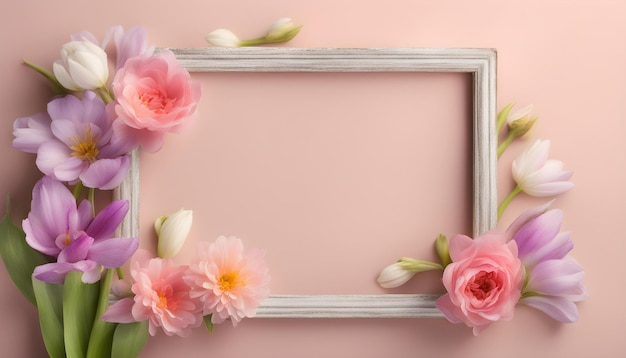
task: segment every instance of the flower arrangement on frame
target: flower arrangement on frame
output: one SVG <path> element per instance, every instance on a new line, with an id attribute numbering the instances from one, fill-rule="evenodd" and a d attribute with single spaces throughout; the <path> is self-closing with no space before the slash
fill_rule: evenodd
<path id="1" fill-rule="evenodd" d="M 116 238 L 116 231 L 130 209 L 127 200 L 115 200 L 96 212 L 95 192 L 116 189 L 126 177 L 130 167 L 130 153 L 137 148 L 147 153 L 156 153 L 163 147 L 165 134 L 182 132 L 194 123 L 202 88 L 179 63 L 170 50 L 155 51 L 147 42 L 145 30 L 141 27 L 124 28 L 117 26 L 109 30 L 101 42 L 90 32 L 78 32 L 61 48 L 61 58 L 54 62 L 51 71 L 30 62 L 24 63 L 48 80 L 54 93 L 44 112 L 16 119 L 13 126 L 13 147 L 24 152 L 36 154 L 36 165 L 43 175 L 33 187 L 30 211 L 19 227 L 12 222 L 7 198 L 7 209 L 0 225 L 0 254 L 13 282 L 26 298 L 37 307 L 44 344 L 50 357 L 136 357 L 149 337 L 161 330 L 167 335 L 188 336 L 191 330 L 204 324 L 210 332 L 216 324 L 230 320 L 235 327 L 244 317 L 253 317 L 260 302 L 269 296 L 270 275 L 261 249 L 245 249 L 241 238 L 220 236 L 214 242 L 200 241 L 196 258 L 188 264 L 175 264 L 172 259 L 182 248 L 192 225 L 192 211 L 183 209 L 171 215 L 156 218 L 154 226 L 158 240 L 156 257 L 147 250 L 139 248 L 139 238 Z M 234 47 L 289 41 L 301 28 L 287 18 L 274 22 L 265 36 L 254 40 L 231 42 Z M 222 38 L 227 30 L 217 30 Z M 131 277 L 126 277 L 125 263 Z M 214 32 L 207 39 L 215 39 Z"/>
<path id="2" fill-rule="evenodd" d="M 0 253 L 11 277 L 24 296 L 37 307 L 44 342 L 51 357 L 134 357 L 141 351 L 149 335 L 155 335 L 159 329 L 168 335 L 188 336 L 192 329 L 204 324 L 210 332 L 214 325 L 229 320 L 236 326 L 244 317 L 253 317 L 259 304 L 269 296 L 269 276 L 262 249 L 245 249 L 242 241 L 235 237 L 220 237 L 212 243 L 200 241 L 196 261 L 180 266 L 171 261 L 184 244 L 192 223 L 192 211 L 184 210 L 155 219 L 154 226 L 158 239 L 157 256 L 139 247 L 139 239 L 113 237 L 129 209 L 128 201 L 114 200 L 96 213 L 95 190 L 114 190 L 125 178 L 130 166 L 130 152 L 141 146 L 143 152 L 156 153 L 163 147 L 165 133 L 181 133 L 193 123 L 201 95 L 201 88 L 179 64 L 169 50 L 157 52 L 147 45 L 145 29 L 113 27 L 100 42 L 89 32 L 78 33 L 61 49 L 61 55 L 50 71 L 27 61 L 27 65 L 48 79 L 55 93 L 45 112 L 17 119 L 14 123 L 14 148 L 36 155 L 36 165 L 44 175 L 33 187 L 31 210 L 20 227 L 13 224 L 8 208 L 0 225 Z M 377 280 L 382 287 L 398 287 L 420 272 L 440 269 L 446 293 L 437 300 L 437 307 L 451 323 L 466 323 L 476 335 L 496 321 L 512 319 L 516 305 L 521 303 L 539 309 L 560 322 L 575 322 L 579 316 L 575 303 L 587 299 L 582 266 L 567 254 L 574 248 L 568 232 L 560 232 L 563 213 L 550 202 L 522 213 L 504 232 L 491 231 L 473 239 L 464 235 L 455 235 L 449 240 L 442 234 L 434 241 L 439 263 L 403 257 L 383 270 Z M 564 171 L 562 162 L 548 159 L 549 142 L 538 140 L 513 162 L 512 173 L 516 186 L 498 207 L 498 218 L 519 193 L 540 197 L 557 196 L 573 188 L 570 171 Z M 301 28 L 285 17 L 272 25 L 264 37 L 244 41 L 228 30 L 218 29 L 205 37 L 214 46 L 235 47 L 290 41 Z M 498 158 L 511 142 L 529 133 L 537 118 L 530 116 L 530 107 L 513 112 L 511 104 L 498 113 L 497 131 L 508 131 L 498 150 Z M 130 277 L 121 269 L 126 264 Z"/>
<path id="3" fill-rule="evenodd" d="M 542 311 L 559 322 L 569 323 L 578 321 L 578 310 L 575 303 L 587 300 L 588 292 L 583 282 L 584 268 L 568 253 L 574 248 L 569 232 L 560 232 L 564 213 L 559 209 L 551 209 L 554 199 L 541 206 L 529 209 L 523 213 L 504 231 L 492 230 L 472 239 L 468 236 L 459 234 L 449 240 L 441 233 L 435 240 L 435 250 L 440 262 L 433 262 L 404 257 L 384 268 L 377 279 L 382 288 L 391 288 L 403 285 L 419 272 L 438 270 L 442 271 L 442 280 L 446 293 L 437 299 L 436 306 L 451 323 L 465 323 L 477 335 L 496 321 L 512 320 L 516 304 L 524 304 Z M 552 197 L 560 195 L 572 189 L 574 185 L 569 180 L 574 172 L 564 170 L 562 161 L 548 159 L 550 142 L 546 140 L 537 140 L 512 162 L 512 177 L 516 185 L 498 206 L 498 220 L 514 198 L 522 192 L 535 197 Z M 513 111 L 514 105 L 509 103 L 497 116 L 497 132 L 505 132 L 504 139 L 497 148 L 498 159 L 513 141 L 523 137 L 530 131 L 538 118 L 531 115 L 532 105 Z"/>

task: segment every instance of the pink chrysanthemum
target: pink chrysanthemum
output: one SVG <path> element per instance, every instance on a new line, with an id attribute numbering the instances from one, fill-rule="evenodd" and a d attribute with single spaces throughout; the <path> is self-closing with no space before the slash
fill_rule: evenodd
<path id="1" fill-rule="evenodd" d="M 235 237 L 228 238 L 221 236 L 212 244 L 203 241 L 199 245 L 199 258 L 195 263 L 191 264 L 185 280 L 191 286 L 190 297 L 200 299 L 203 303 L 203 315 L 212 315 L 211 322 L 218 325 L 230 317 L 234 327 L 245 317 L 253 317 L 260 302 L 269 296 L 269 283 L 270 279 L 267 266 L 264 260 L 264 251 L 257 249 L 253 249 L 245 251 L 241 240 Z"/>
<path id="2" fill-rule="evenodd" d="M 189 296 L 189 287 L 183 279 L 187 267 L 174 264 L 172 260 L 158 258 L 146 259 L 140 256 L 132 265 L 131 272 L 134 282 L 131 289 L 135 295 L 132 310 L 132 316 L 137 321 L 149 320 L 149 333 L 154 336 L 158 327 L 162 327 L 163 331 L 170 336 L 175 334 L 182 337 L 189 336 L 191 329 L 200 325 L 202 320 L 199 302 Z"/>

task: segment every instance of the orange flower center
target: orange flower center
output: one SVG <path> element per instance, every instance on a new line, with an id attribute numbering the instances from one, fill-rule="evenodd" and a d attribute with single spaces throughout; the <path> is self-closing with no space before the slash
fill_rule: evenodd
<path id="1" fill-rule="evenodd" d="M 91 162 L 94 162 L 100 150 L 97 147 L 97 142 L 98 138 L 94 136 L 93 132 L 88 126 L 82 138 L 78 136 L 75 137 L 75 143 L 69 146 L 72 151 L 71 155 L 79 158 L 82 160 L 87 160 Z"/>
<path id="2" fill-rule="evenodd" d="M 166 94 L 160 91 L 156 93 L 148 91 L 140 94 L 139 98 L 144 107 L 154 113 L 158 114 L 169 113 L 173 105 L 171 100 L 167 96 Z"/>
<path id="3" fill-rule="evenodd" d="M 166 287 L 166 288 L 157 292 L 158 299 L 157 306 L 158 308 L 163 309 L 172 310 L 176 310 L 177 306 L 177 301 L 173 299 L 172 294 L 172 288 L 170 287 Z"/>
<path id="4" fill-rule="evenodd" d="M 238 286 L 245 286 L 245 281 L 239 279 L 239 272 L 233 271 L 224 273 L 219 277 L 218 281 L 218 285 L 221 291 L 228 292 Z"/>

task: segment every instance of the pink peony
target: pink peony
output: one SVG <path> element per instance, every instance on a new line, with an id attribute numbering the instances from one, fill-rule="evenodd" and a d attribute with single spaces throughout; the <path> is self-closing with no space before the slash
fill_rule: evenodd
<path id="1" fill-rule="evenodd" d="M 116 121 L 115 128 L 131 140 L 142 146 L 147 152 L 156 152 L 161 148 L 164 134 L 170 132 L 179 132 L 184 125 L 195 117 L 198 102 L 201 95 L 201 87 L 199 83 L 191 80 L 189 73 L 179 65 L 173 53 L 168 49 L 154 56 L 142 55 L 136 56 L 127 60 L 122 68 L 117 72 L 112 84 L 112 88 L 116 99 L 115 112 L 118 117 Z"/>
<path id="2" fill-rule="evenodd" d="M 260 302 L 269 296 L 269 283 L 270 279 L 262 250 L 254 249 L 244 252 L 243 242 L 235 237 L 226 238 L 221 236 L 212 244 L 203 241 L 199 245 L 199 259 L 191 265 L 185 280 L 191 287 L 190 297 L 199 298 L 203 303 L 203 315 L 212 314 L 212 323 L 217 324 L 221 323 L 230 317 L 234 327 L 245 317 L 253 317 Z"/>
<path id="3" fill-rule="evenodd" d="M 472 328 L 475 336 L 492 323 L 501 320 L 510 320 L 513 316 L 515 306 L 521 295 L 524 274 L 523 267 L 517 256 L 517 247 L 515 241 L 509 241 L 509 236 L 493 233 L 488 233 L 473 240 L 465 235 L 455 235 L 450 242 L 450 255 L 452 262 L 445 268 L 442 279 L 447 292 L 437 300 L 436 305 L 451 323 L 463 323 Z"/>
<path id="4" fill-rule="evenodd" d="M 148 252 L 144 250 L 139 250 L 131 263 L 131 274 L 133 281 L 131 289 L 134 297 L 123 298 L 111 305 L 102 318 L 106 321 L 124 323 L 149 320 L 149 332 L 153 337 L 156 333 L 157 328 L 161 327 L 166 335 L 170 336 L 175 334 L 182 337 L 189 336 L 192 328 L 197 327 L 202 323 L 201 306 L 199 302 L 189 296 L 190 287 L 186 284 L 183 277 L 188 267 L 174 264 L 171 259 L 151 258 Z"/>

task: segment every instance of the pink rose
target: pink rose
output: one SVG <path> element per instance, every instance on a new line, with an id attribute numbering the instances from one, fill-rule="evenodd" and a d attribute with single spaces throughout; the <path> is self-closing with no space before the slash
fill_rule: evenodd
<path id="1" fill-rule="evenodd" d="M 515 306 L 520 298 L 523 281 L 523 267 L 517 255 L 518 251 L 515 241 L 509 241 L 509 236 L 502 234 L 488 233 L 473 240 L 465 235 L 456 235 L 450 242 L 450 256 L 453 262 L 445 268 L 442 279 L 447 292 L 437 300 L 436 305 L 451 323 L 464 322 L 467 326 L 472 327 L 474 335 L 487 328 L 490 324 L 499 320 L 510 320 L 513 316 Z"/>
<path id="2" fill-rule="evenodd" d="M 199 83 L 191 80 L 189 73 L 179 65 L 173 53 L 167 49 L 162 52 L 153 56 L 141 55 L 128 59 L 122 68 L 117 72 L 112 84 L 112 88 L 116 99 L 115 112 L 118 117 L 116 121 L 116 128 L 125 139 L 139 145 L 148 152 L 157 152 L 162 146 L 164 133 L 177 133 L 191 120 L 195 117 L 198 102 L 201 95 L 201 87 Z"/>

